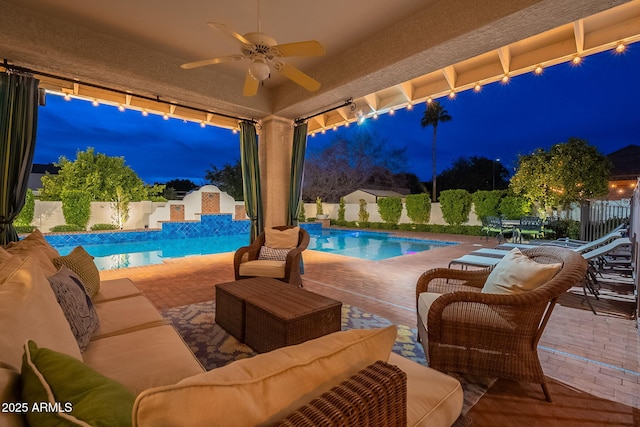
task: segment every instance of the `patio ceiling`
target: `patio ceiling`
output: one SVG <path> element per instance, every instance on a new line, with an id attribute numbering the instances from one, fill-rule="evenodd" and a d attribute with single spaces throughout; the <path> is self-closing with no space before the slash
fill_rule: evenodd
<path id="1" fill-rule="evenodd" d="M 208 28 L 206 22 L 222 22 L 241 34 L 257 30 L 257 0 L 190 0 L 184 3 L 173 0 L 0 0 L 0 56 L 10 64 L 38 71 L 44 88 L 137 109 L 233 128 L 237 121 L 227 116 L 260 119 L 274 114 L 291 119 L 316 113 L 352 97 L 363 114 L 382 113 L 416 103 L 516 75 L 608 49 L 640 40 L 640 0 L 627 2 L 620 0 L 495 0 L 490 2 L 433 0 L 349 0 L 301 1 L 261 0 L 261 30 L 283 43 L 314 39 L 326 46 L 326 57 L 292 58 L 289 62 L 323 83 L 319 91 L 310 93 L 275 73 L 253 98 L 241 96 L 247 62 L 241 61 L 189 70 L 180 69 L 181 63 L 237 53 L 238 45 Z M 317 116 L 310 121 L 310 132 L 355 120 L 354 111 L 347 107 Z"/>

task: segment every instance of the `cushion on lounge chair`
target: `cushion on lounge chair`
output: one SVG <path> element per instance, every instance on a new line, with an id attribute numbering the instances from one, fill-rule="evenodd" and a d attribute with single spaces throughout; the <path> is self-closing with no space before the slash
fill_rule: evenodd
<path id="1" fill-rule="evenodd" d="M 562 267 L 561 263 L 542 264 L 532 260 L 522 253 L 518 248 L 514 248 L 498 262 L 487 278 L 482 290 L 483 293 L 504 294 L 512 294 L 525 292 L 534 289 L 550 280 Z"/>

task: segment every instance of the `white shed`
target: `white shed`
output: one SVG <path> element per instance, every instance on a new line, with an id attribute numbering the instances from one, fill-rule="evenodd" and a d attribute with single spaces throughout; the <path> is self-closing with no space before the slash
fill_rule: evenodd
<path id="1" fill-rule="evenodd" d="M 355 204 L 359 203 L 359 200 L 364 199 L 368 203 L 377 203 L 379 198 L 390 197 L 401 197 L 404 204 L 405 195 L 395 191 L 389 190 L 359 189 L 349 194 L 344 196 L 345 203 L 350 204 L 352 203 Z"/>

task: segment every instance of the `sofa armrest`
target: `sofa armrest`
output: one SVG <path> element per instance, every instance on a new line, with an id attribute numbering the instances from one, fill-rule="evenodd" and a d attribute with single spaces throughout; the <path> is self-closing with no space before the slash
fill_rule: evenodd
<path id="1" fill-rule="evenodd" d="M 275 426 L 283 427 L 342 426 L 376 426 L 383 425 L 391 427 L 407 427 L 407 376 L 399 367 L 381 361 L 377 361 L 342 383 L 333 388 L 278 422 Z"/>

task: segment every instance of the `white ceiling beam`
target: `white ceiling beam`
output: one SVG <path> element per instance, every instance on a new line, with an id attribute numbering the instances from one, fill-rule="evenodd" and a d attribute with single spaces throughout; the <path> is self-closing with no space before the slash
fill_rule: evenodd
<path id="1" fill-rule="evenodd" d="M 510 72 L 511 68 L 511 52 L 510 47 L 506 46 L 497 50 L 497 51 L 502 67 L 504 73 L 507 74 Z"/>
<path id="2" fill-rule="evenodd" d="M 442 69 L 443 74 L 445 78 L 451 89 L 452 90 L 454 90 L 456 86 L 457 80 L 457 73 L 454 67 L 455 66 L 449 66 Z"/>

